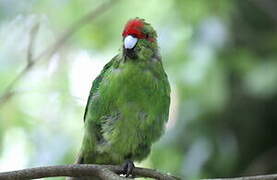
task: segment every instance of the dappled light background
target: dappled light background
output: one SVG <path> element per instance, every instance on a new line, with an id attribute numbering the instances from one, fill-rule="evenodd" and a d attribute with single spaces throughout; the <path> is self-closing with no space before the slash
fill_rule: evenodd
<path id="1" fill-rule="evenodd" d="M 165 69 L 169 77 L 172 90 L 170 116 L 164 136 L 153 145 L 151 155 L 145 160 L 136 165 L 157 169 L 190 179 L 221 177 L 273 173 L 277 171 L 277 40 L 277 2 L 273 0 L 168 0 L 138 0 L 132 1 L 122 0 L 113 4 L 108 11 L 102 13 L 97 18 L 83 26 L 67 40 L 65 44 L 51 57 L 40 60 L 14 88 L 14 96 L 6 102 L 0 101 L 0 171 L 6 171 L 39 166 L 67 164 L 73 163 L 79 151 L 83 134 L 83 115 L 90 87 L 94 79 L 109 60 L 117 54 L 122 44 L 121 32 L 126 21 L 135 17 L 141 17 L 154 26 L 159 36 L 158 40 Z M 0 95 L 26 65 L 30 31 L 39 22 L 39 29 L 32 49 L 34 58 L 54 43 L 69 26 L 102 3 L 102 1 L 90 0 L 0 0 Z"/>

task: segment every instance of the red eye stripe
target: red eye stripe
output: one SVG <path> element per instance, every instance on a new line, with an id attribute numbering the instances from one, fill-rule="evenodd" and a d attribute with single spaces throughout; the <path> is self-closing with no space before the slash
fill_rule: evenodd
<path id="1" fill-rule="evenodd" d="M 123 37 L 126 37 L 128 35 L 133 35 L 138 38 L 143 39 L 147 38 L 146 37 L 146 36 L 142 31 L 142 27 L 143 29 L 144 24 L 143 20 L 137 19 L 138 18 L 131 20 L 125 25 L 125 26 L 124 30 L 122 34 Z"/>

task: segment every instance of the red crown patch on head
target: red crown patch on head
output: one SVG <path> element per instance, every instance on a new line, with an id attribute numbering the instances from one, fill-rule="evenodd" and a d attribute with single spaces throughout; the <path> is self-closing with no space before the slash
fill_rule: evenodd
<path id="1" fill-rule="evenodd" d="M 146 38 L 146 36 L 142 31 L 142 27 L 143 29 L 144 24 L 143 20 L 136 18 L 137 19 L 133 19 L 129 21 L 128 22 L 125 26 L 124 30 L 122 34 L 123 37 L 125 37 L 129 35 L 133 35 L 136 36 L 136 37 L 141 39 Z"/>

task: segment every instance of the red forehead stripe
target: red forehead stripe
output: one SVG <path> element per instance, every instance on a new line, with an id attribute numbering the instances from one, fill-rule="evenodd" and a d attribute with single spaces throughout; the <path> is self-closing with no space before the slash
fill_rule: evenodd
<path id="1" fill-rule="evenodd" d="M 146 35 L 141 31 L 144 25 L 143 21 L 139 19 L 132 19 L 134 20 L 130 20 L 126 25 L 122 34 L 123 37 L 126 37 L 128 35 L 134 35 L 138 38 L 142 39 L 146 38 Z"/>

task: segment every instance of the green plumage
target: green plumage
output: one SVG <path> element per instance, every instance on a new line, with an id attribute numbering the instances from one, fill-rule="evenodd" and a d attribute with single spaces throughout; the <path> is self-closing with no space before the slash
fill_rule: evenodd
<path id="1" fill-rule="evenodd" d="M 126 159 L 137 161 L 141 161 L 149 154 L 152 143 L 156 141 L 163 133 L 165 124 L 168 119 L 169 106 L 170 102 L 170 87 L 159 56 L 158 55 L 158 47 L 156 41 L 149 41 L 145 39 L 139 39 L 134 49 L 132 50 L 135 55 L 130 57 L 126 54 L 123 47 L 122 51 L 107 64 L 105 66 L 100 75 L 94 80 L 87 104 L 84 118 L 85 122 L 85 132 L 81 152 L 79 159 L 79 163 L 108 164 L 122 164 Z M 156 33 L 150 25 L 144 22 L 143 32 L 148 34 L 156 39 Z"/>

